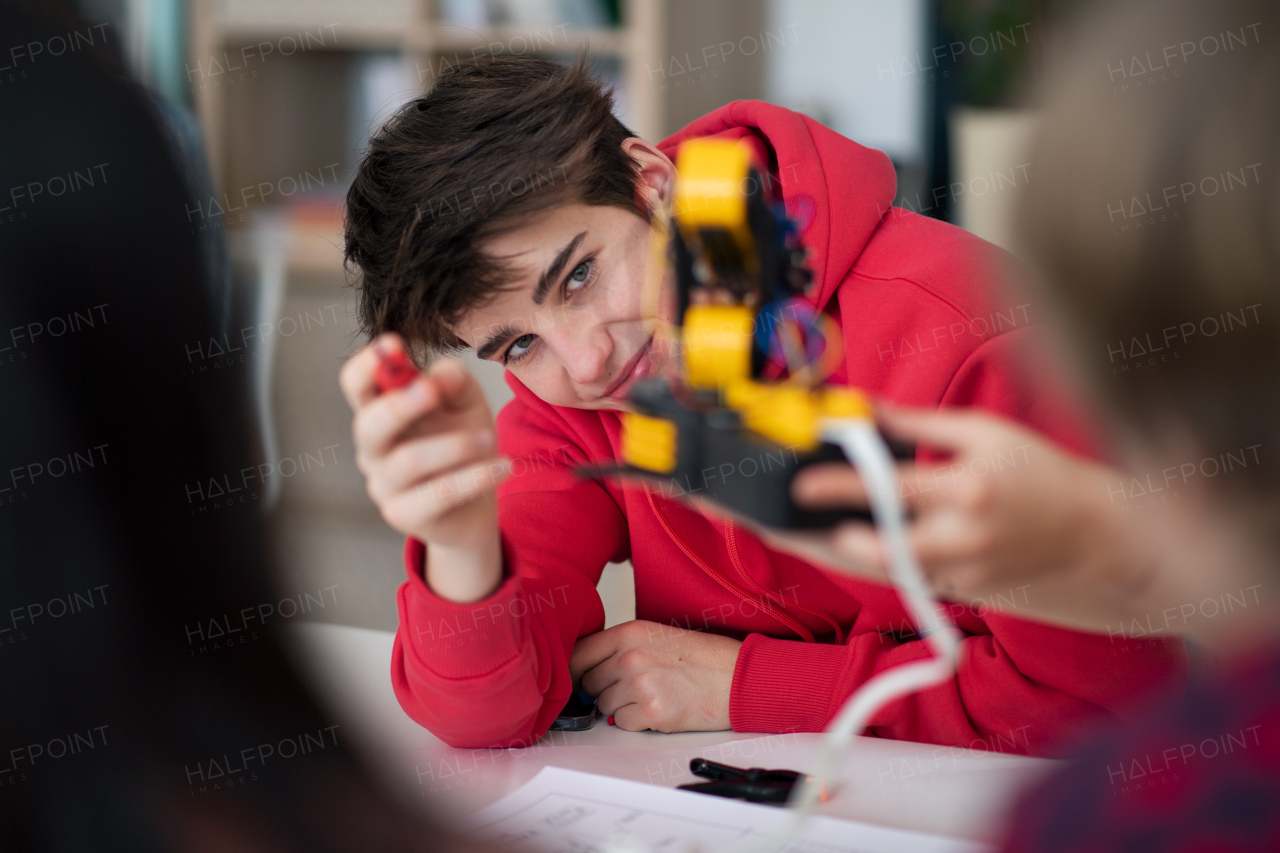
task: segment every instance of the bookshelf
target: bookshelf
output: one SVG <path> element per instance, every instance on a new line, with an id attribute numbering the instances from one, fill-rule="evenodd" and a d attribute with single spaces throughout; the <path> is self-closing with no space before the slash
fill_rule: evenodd
<path id="1" fill-rule="evenodd" d="M 625 0 L 616 27 L 576 27 L 563 23 L 461 24 L 444 19 L 439 0 L 191 0 L 189 47 L 186 69 L 196 113 L 203 130 L 219 207 L 230 209 L 242 195 L 267 205 L 251 188 L 340 163 L 346 171 L 354 165 L 354 145 L 343 125 L 350 119 L 350 106 L 339 93 L 360 55 L 396 56 L 416 71 L 418 91 L 427 89 L 441 69 L 491 53 L 527 53 L 563 59 L 586 47 L 616 78 L 624 120 L 645 138 L 658 138 L 664 129 L 664 93 L 649 80 L 650 69 L 662 52 L 666 0 Z M 276 194 L 288 211 L 288 265 L 312 272 L 339 266 L 340 210 L 327 216 L 312 203 L 297 217 L 292 216 L 292 204 Z M 221 223 L 230 231 L 252 223 L 262 212 L 227 218 Z"/>

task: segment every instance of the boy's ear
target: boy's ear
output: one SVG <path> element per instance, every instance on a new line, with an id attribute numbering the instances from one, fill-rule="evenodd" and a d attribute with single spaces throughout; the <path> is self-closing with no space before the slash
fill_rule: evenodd
<path id="1" fill-rule="evenodd" d="M 658 210 L 661 201 L 668 199 L 673 189 L 675 173 L 674 163 L 654 145 L 635 136 L 622 141 L 622 150 L 637 163 L 638 169 L 636 188 L 636 203 L 638 209 Z"/>

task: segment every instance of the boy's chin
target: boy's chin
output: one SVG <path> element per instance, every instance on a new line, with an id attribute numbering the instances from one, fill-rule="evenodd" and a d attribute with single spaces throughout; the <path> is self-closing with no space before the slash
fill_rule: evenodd
<path id="1" fill-rule="evenodd" d="M 577 406 L 584 409 L 604 411 L 631 412 L 636 411 L 635 407 L 628 401 L 620 400 L 615 400 L 611 398 L 600 398 L 599 400 Z"/>

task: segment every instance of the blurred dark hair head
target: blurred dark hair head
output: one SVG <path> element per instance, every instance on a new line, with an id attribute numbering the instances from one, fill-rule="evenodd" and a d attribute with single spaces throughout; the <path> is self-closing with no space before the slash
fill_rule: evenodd
<path id="1" fill-rule="evenodd" d="M 435 351 L 464 346 L 449 328 L 468 310 L 481 305 L 509 282 L 510 274 L 502 259 L 486 255 L 481 248 L 488 239 L 525 224 L 531 216 L 557 205 L 576 202 L 620 207 L 647 217 L 650 211 L 636 208 L 637 164 L 620 147 L 633 134 L 613 114 L 613 93 L 591 74 L 584 54 L 570 66 L 533 57 L 499 56 L 461 63 L 445 71 L 428 94 L 403 106 L 371 140 L 346 198 L 345 258 L 359 273 L 361 325 L 372 335 L 392 330 Z"/>
<path id="2" fill-rule="evenodd" d="M 256 642 L 224 654 L 193 655 L 189 628 L 278 599 L 263 520 L 255 505 L 192 513 L 185 489 L 192 483 L 240 471 L 262 457 L 252 438 L 248 371 L 224 370 L 198 374 L 189 365 L 190 346 L 220 334 L 201 239 L 185 215 L 196 197 L 177 165 L 172 137 L 154 100 L 89 48 L 58 53 L 29 50 L 0 95 L 0 183 L 7 195 L 0 232 L 0 735 L 0 850 L 249 850 L 458 849 L 407 806 L 394 800 L 354 748 L 351 736 L 312 695 L 289 661 L 278 627 L 264 625 Z M 47 45 L 67 36 L 68 20 L 49 17 L 36 3 L 0 3 L 0 28 L 10 45 Z M 226 757 L 307 735 L 305 755 L 258 765 L 253 776 L 227 773 Z M 109 27 L 92 35 L 115 38 Z"/>
<path id="3" fill-rule="evenodd" d="M 1156 456 L 1169 461 L 1171 453 L 1238 456 L 1251 446 L 1270 455 L 1280 438 L 1280 332 L 1275 314 L 1280 288 L 1280 197 L 1274 185 L 1280 144 L 1280 7 L 1274 0 L 1161 1 L 1087 7 L 1065 30 L 1070 51 L 1054 57 L 1046 112 L 1031 155 L 1032 179 L 1018 215 L 1022 242 L 1038 269 L 1051 306 L 1056 309 L 1072 359 L 1110 410 L 1122 442 L 1154 448 Z M 1246 465 L 1208 482 L 1213 491 L 1280 543 L 1280 465 Z"/>

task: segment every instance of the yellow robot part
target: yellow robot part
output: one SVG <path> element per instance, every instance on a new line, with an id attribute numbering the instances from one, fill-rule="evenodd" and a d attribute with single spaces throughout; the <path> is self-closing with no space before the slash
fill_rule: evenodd
<path id="1" fill-rule="evenodd" d="M 848 388 L 828 388 L 815 391 L 796 383 L 766 384 L 744 380 L 726 385 L 724 396 L 725 405 L 737 411 L 746 427 L 778 443 L 799 451 L 814 450 L 821 442 L 821 421 L 828 418 L 872 418 L 873 412 L 869 399 L 861 392 Z"/>
<path id="2" fill-rule="evenodd" d="M 874 412 L 871 400 L 865 393 L 848 387 L 828 387 L 821 391 L 821 406 L 823 417 L 830 418 L 847 418 L 874 419 Z"/>
<path id="3" fill-rule="evenodd" d="M 683 328 L 683 354 L 689 385 L 700 388 L 723 388 L 730 383 L 750 377 L 752 339 L 755 321 L 755 312 L 746 306 L 736 305 L 694 305 L 686 310 Z"/>
<path id="4" fill-rule="evenodd" d="M 682 144 L 676 162 L 677 176 L 674 197 L 674 215 L 686 243 L 697 244 L 701 229 L 719 229 L 729 233 L 744 259 L 751 260 L 757 256 L 747 214 L 747 194 L 751 165 L 750 151 L 738 142 L 705 138 L 690 140 Z"/>
<path id="5" fill-rule="evenodd" d="M 675 470 L 677 461 L 677 427 L 673 422 L 632 412 L 623 415 L 622 448 L 623 461 L 638 468 L 657 473 L 669 473 Z"/>

